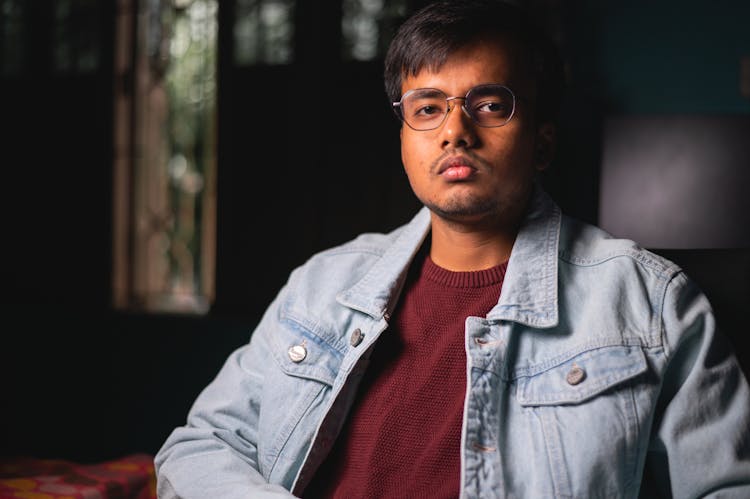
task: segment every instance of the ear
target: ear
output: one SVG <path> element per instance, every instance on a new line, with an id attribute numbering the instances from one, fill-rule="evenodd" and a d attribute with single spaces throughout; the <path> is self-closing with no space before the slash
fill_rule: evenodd
<path id="1" fill-rule="evenodd" d="M 538 171 L 542 171 L 548 168 L 555 154 L 556 146 L 556 128 L 554 124 L 549 122 L 543 124 L 537 129 L 536 138 L 534 146 L 534 163 L 535 167 Z"/>

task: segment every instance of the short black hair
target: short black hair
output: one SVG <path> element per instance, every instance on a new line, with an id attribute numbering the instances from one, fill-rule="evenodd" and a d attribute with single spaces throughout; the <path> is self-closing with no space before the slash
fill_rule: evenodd
<path id="1" fill-rule="evenodd" d="M 517 47 L 518 56 L 536 84 L 536 123 L 556 122 L 562 98 L 564 82 L 563 64 L 557 46 L 541 27 L 536 23 L 528 11 L 519 5 L 501 0 L 439 0 L 417 11 L 400 26 L 392 40 L 385 59 L 384 77 L 386 92 L 392 103 L 400 99 L 403 79 L 410 75 L 415 76 L 424 68 L 436 70 L 457 50 L 485 37 L 507 39 Z"/>

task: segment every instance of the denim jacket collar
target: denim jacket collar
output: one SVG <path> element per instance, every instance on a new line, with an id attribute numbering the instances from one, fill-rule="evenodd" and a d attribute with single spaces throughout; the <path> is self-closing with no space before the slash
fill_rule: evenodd
<path id="1" fill-rule="evenodd" d="M 377 319 L 387 316 L 395 305 L 399 295 L 406 276 L 406 270 L 428 234 L 430 229 L 430 211 L 424 206 L 411 221 L 403 227 L 393 243 L 367 273 L 353 286 L 343 291 L 337 295 L 337 301 L 343 305 L 365 313 Z"/>
<path id="2" fill-rule="evenodd" d="M 558 325 L 558 250 L 562 217 L 560 209 L 540 187 L 536 186 L 529 210 L 520 229 L 512 250 L 499 302 L 488 314 L 487 319 L 508 320 L 539 328 L 550 328 Z"/>
<path id="3" fill-rule="evenodd" d="M 561 223 L 561 211 L 540 187 L 536 186 L 528 212 L 522 224 L 513 247 L 499 303 L 488 313 L 487 320 L 509 320 L 540 328 L 555 327 L 558 323 L 557 277 L 558 269 L 558 245 Z M 398 235 L 395 241 L 371 269 L 353 286 L 338 294 L 337 299 L 339 303 L 377 318 L 387 317 L 398 297 L 410 262 L 419 249 L 430 230 L 430 214 L 428 208 L 422 208 L 412 220 Z"/>

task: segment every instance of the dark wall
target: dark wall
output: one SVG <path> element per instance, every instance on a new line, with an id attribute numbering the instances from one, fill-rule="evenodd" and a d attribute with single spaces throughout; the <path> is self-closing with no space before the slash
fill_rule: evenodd
<path id="1" fill-rule="evenodd" d="M 560 26 L 560 38 L 567 66 L 569 85 L 567 98 L 563 107 L 559 159 L 547 176 L 549 189 L 566 212 L 591 222 L 597 222 L 599 198 L 598 186 L 604 123 L 608 117 L 637 114 L 709 114 L 715 116 L 750 113 L 750 98 L 741 92 L 741 60 L 750 57 L 750 35 L 746 21 L 750 16 L 750 3 L 742 0 L 713 3 L 707 0 L 665 0 L 657 2 L 642 0 L 627 2 L 584 0 L 575 2 L 549 2 L 561 5 L 555 24 Z"/>
<path id="2" fill-rule="evenodd" d="M 387 102 L 382 81 L 382 61 L 346 63 L 341 60 L 339 25 L 340 14 L 334 2 L 316 5 L 302 2 L 297 8 L 298 27 L 295 62 L 288 66 L 234 66 L 231 38 L 223 40 L 225 48 L 220 55 L 219 219 L 216 312 L 257 317 L 286 279 L 289 270 L 300 264 L 315 252 L 349 240 L 362 231 L 388 231 L 408 220 L 418 208 L 400 164 L 398 123 Z M 231 24 L 231 11 L 224 9 L 225 25 Z"/>
<path id="3" fill-rule="evenodd" d="M 190 406 L 201 388 L 211 381 L 232 349 L 250 339 L 248 323 L 216 317 L 200 317 L 129 314 L 121 314 L 103 310 L 41 305 L 4 304 L 2 310 L 4 319 L 0 373 L 3 407 L 0 428 L 0 455 L 17 455 L 92 461 L 112 458 L 135 452 L 155 453 L 172 428 L 183 423 Z"/>
<path id="4" fill-rule="evenodd" d="M 387 231 L 409 219 L 418 207 L 399 164 L 398 129 L 382 90 L 381 61 L 345 64 L 339 60 L 338 10 L 328 2 L 302 2 L 298 16 L 297 64 L 286 67 L 233 67 L 231 60 L 231 2 L 222 2 L 220 35 L 217 300 L 206 317 L 118 313 L 110 309 L 112 114 L 112 61 L 106 58 L 96 73 L 80 77 L 53 74 L 44 63 L 44 41 L 32 42 L 30 70 L 20 76 L 1 80 L 3 194 L 2 297 L 0 312 L 5 320 L 0 343 L 3 409 L 0 424 L 0 454 L 97 460 L 132 452 L 155 452 L 174 425 L 181 424 L 196 394 L 216 373 L 227 354 L 248 340 L 252 328 L 291 270 L 316 251 L 345 241 L 363 231 Z M 653 111 L 695 112 L 695 95 L 721 112 L 749 112 L 747 101 L 737 97 L 737 59 L 726 54 L 729 49 L 750 51 L 741 19 L 748 19 L 747 2 L 729 2 L 704 19 L 707 4 L 672 1 L 651 5 L 569 1 L 554 17 L 559 26 L 569 71 L 570 91 L 564 108 L 559 157 L 544 183 L 567 212 L 596 223 L 602 120 L 610 113 Z M 305 119 L 290 121 L 273 97 L 303 91 L 311 106 Z M 102 54 L 113 53 L 113 4 L 101 12 Z M 345 111 L 355 104 L 362 119 L 353 124 Z"/>

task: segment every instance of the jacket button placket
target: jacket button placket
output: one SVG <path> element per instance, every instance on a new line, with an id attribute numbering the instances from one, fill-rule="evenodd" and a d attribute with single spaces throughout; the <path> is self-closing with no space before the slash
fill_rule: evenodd
<path id="1" fill-rule="evenodd" d="M 469 318 L 466 323 L 469 358 L 472 367 L 469 371 L 466 423 L 466 433 L 464 442 L 465 466 L 465 491 L 468 497 L 502 497 L 503 481 L 496 431 L 499 427 L 499 416 L 502 412 L 499 406 L 505 395 L 498 392 L 504 390 L 504 383 L 499 387 L 494 375 L 485 368 L 498 362 L 497 356 L 503 356 L 502 343 L 491 338 L 490 325 L 485 319 Z"/>

